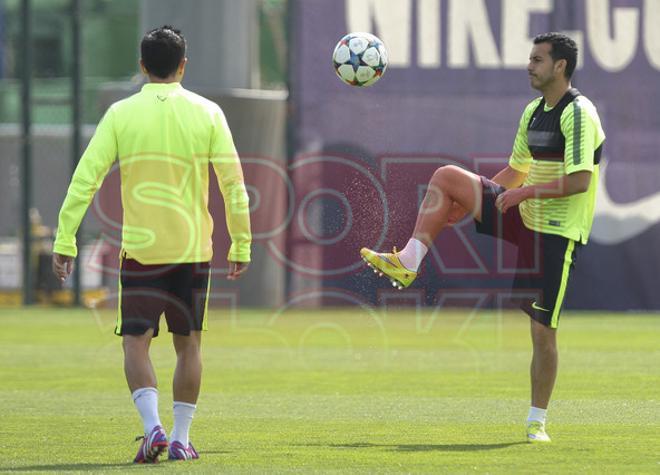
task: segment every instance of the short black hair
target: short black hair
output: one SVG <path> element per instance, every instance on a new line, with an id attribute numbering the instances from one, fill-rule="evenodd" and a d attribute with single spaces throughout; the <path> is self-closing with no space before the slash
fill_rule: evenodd
<path id="1" fill-rule="evenodd" d="M 186 42 L 180 30 L 168 25 L 150 30 L 143 37 L 141 43 L 141 55 L 142 61 L 148 73 L 162 79 L 168 77 L 175 72 L 180 63 L 185 56 L 186 50 Z"/>
<path id="2" fill-rule="evenodd" d="M 571 79 L 577 64 L 578 52 L 577 43 L 565 34 L 554 32 L 537 35 L 533 41 L 534 44 L 547 43 L 551 43 L 551 50 L 550 55 L 555 62 L 561 59 L 565 59 L 567 63 L 565 71 L 565 78 Z"/>

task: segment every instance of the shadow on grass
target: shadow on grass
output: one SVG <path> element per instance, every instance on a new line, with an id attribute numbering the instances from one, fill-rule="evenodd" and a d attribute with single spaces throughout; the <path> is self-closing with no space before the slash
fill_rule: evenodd
<path id="1" fill-rule="evenodd" d="M 502 449 L 513 446 L 527 444 L 523 440 L 517 442 L 486 444 L 382 444 L 364 443 L 342 444 L 333 444 L 327 445 L 328 447 L 349 449 L 354 448 L 382 448 L 389 449 L 393 451 L 404 452 L 443 451 L 450 452 L 458 452 L 481 451 Z"/>
<path id="2" fill-rule="evenodd" d="M 145 469 L 145 467 L 151 467 L 155 469 L 160 466 L 172 464 L 177 464 L 178 462 L 165 459 L 160 460 L 158 464 L 136 464 L 131 462 L 121 463 L 71 463 L 34 465 L 15 467 L 4 467 L 0 466 L 0 472 L 14 472 L 51 471 L 55 472 L 68 471 L 87 471 L 110 470 L 127 470 L 132 468 L 139 469 Z M 212 454 L 228 454 L 232 452 L 224 450 L 206 450 L 199 452 L 201 456 Z"/>
<path id="3" fill-rule="evenodd" d="M 120 470 L 125 470 L 134 467 L 143 466 L 138 464 L 128 463 L 105 464 L 103 463 L 63 463 L 61 464 L 39 465 L 35 465 L 16 467 L 4 467 L 0 466 L 0 471 L 7 472 L 20 472 L 43 471 L 52 471 L 56 472 L 67 471 L 92 471 L 113 469 Z"/>
<path id="4" fill-rule="evenodd" d="M 56 472 L 65 471 L 87 471 L 110 470 L 127 470 L 133 468 L 139 468 L 143 469 L 146 467 L 162 467 L 166 465 L 179 463 L 175 461 L 170 461 L 165 458 L 160 460 L 158 464 L 135 464 L 130 462 L 113 464 L 111 463 L 68 463 L 45 465 L 35 465 L 16 467 L 4 467 L 0 466 L 0 472 L 19 472 L 42 471 L 52 471 Z M 206 450 L 199 452 L 201 456 L 207 455 L 224 454 L 228 454 L 232 452 L 224 450 Z"/>

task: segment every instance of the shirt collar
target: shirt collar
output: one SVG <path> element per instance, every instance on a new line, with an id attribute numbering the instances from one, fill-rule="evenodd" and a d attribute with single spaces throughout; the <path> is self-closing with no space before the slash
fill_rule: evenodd
<path id="1" fill-rule="evenodd" d="M 142 91 L 152 91 L 157 92 L 170 91 L 182 88 L 181 84 L 178 82 L 173 82 L 169 83 L 147 83 L 142 86 Z"/>

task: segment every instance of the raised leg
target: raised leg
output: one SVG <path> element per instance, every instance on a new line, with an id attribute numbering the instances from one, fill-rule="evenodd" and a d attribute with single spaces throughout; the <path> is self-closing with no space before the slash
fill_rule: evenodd
<path id="1" fill-rule="evenodd" d="M 437 169 L 430 180 L 428 189 L 418 214 L 413 236 L 429 248 L 437 236 L 447 225 L 449 216 L 453 203 L 456 203 L 477 219 L 481 220 L 481 185 L 480 176 L 456 166 L 449 165 Z"/>

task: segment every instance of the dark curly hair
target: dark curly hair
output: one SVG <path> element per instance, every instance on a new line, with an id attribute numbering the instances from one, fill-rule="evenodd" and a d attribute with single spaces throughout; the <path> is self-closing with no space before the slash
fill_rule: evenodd
<path id="1" fill-rule="evenodd" d="M 554 32 L 537 35 L 533 41 L 534 44 L 547 43 L 551 43 L 551 48 L 550 55 L 555 62 L 561 59 L 565 59 L 567 63 L 565 71 L 565 76 L 568 80 L 571 78 L 577 65 L 578 49 L 574 40 L 573 40 L 565 34 Z"/>

